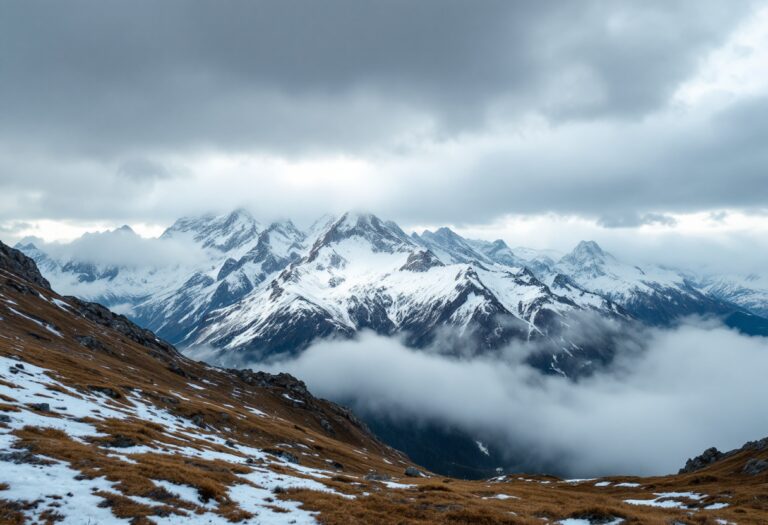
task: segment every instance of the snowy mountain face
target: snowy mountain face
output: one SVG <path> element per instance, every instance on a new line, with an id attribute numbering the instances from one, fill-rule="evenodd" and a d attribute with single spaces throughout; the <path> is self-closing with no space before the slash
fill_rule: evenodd
<path id="1" fill-rule="evenodd" d="M 217 250 L 221 252 L 229 252 L 250 244 L 258 234 L 260 230 L 260 226 L 247 211 L 239 209 L 226 216 L 216 216 L 208 215 L 198 218 L 184 218 L 180 219 L 164 232 L 161 238 L 170 239 L 168 238 L 190 237 L 204 248 Z"/>
<path id="2" fill-rule="evenodd" d="M 454 340 L 447 338 L 451 351 L 467 354 L 498 349 L 514 340 L 556 339 L 572 311 L 595 310 L 606 316 L 620 318 L 626 315 L 609 301 L 589 292 L 575 288 L 565 289 L 558 295 L 525 268 L 499 265 L 483 255 L 472 252 L 468 244 L 452 231 L 441 231 L 441 236 L 456 244 L 446 247 L 406 235 L 396 224 L 368 215 L 346 214 L 320 233 L 306 254 L 270 280 L 261 282 L 243 299 L 227 307 L 212 311 L 200 324 L 193 341 L 207 348 L 206 359 L 233 366 L 298 353 L 319 337 L 352 335 L 362 330 L 370 330 L 382 335 L 403 334 L 407 343 L 415 347 L 428 346 L 449 327 Z M 563 359 L 574 363 L 562 367 L 576 367 L 578 359 L 570 354 Z M 569 348 L 578 354 L 582 348 Z"/>
<path id="3" fill-rule="evenodd" d="M 245 298 L 259 286 L 300 257 L 306 250 L 306 236 L 289 221 L 273 223 L 263 230 L 250 216 L 242 216 L 233 221 L 231 216 L 227 218 L 211 218 L 187 228 L 192 221 L 185 220 L 182 228 L 176 229 L 178 222 L 167 231 L 161 238 L 191 233 L 195 242 L 200 243 L 208 255 L 205 266 L 199 267 L 180 287 L 172 287 L 135 306 L 133 314 L 138 323 L 153 327 L 162 335 L 178 343 L 188 343 L 192 341 L 191 336 L 202 327 L 201 323 L 211 311 L 229 306 Z M 237 226 L 234 232 L 229 231 L 227 224 Z"/>
<path id="4" fill-rule="evenodd" d="M 723 276 L 709 275 L 697 280 L 697 284 L 709 295 L 718 299 L 736 304 L 759 316 L 768 317 L 768 278 L 754 274 L 744 276 L 736 275 Z"/>
<path id="5" fill-rule="evenodd" d="M 536 366 L 549 372 L 577 375 L 611 360 L 606 341 L 587 342 L 575 339 L 568 330 L 587 314 L 618 323 L 668 324 L 683 315 L 732 313 L 735 294 L 727 295 L 713 285 L 702 286 L 672 270 L 656 267 L 639 267 L 623 263 L 592 242 L 581 242 L 572 252 L 559 258 L 555 253 L 510 248 L 501 240 L 490 242 L 465 239 L 446 227 L 409 236 L 396 224 L 369 214 L 348 213 L 338 218 L 324 217 L 304 232 L 288 220 L 262 226 L 245 211 L 239 210 L 227 215 L 180 219 L 158 239 L 146 241 L 145 251 L 175 254 L 169 247 L 185 247 L 177 257 L 157 258 L 150 264 L 103 264 L 76 257 L 66 258 L 33 243 L 21 243 L 18 247 L 36 260 L 44 274 L 58 289 L 112 306 L 120 304 L 133 320 L 212 362 L 235 366 L 297 354 L 321 337 L 350 337 L 362 330 L 403 337 L 408 345 L 420 348 L 441 340 L 441 350 L 464 355 L 497 351 L 515 340 L 542 345 L 549 350 L 532 358 Z M 102 239 L 138 237 L 132 232 L 118 230 L 102 234 Z M 749 304 L 762 304 L 756 291 Z"/>
<path id="6" fill-rule="evenodd" d="M 733 311 L 733 306 L 714 296 L 708 295 L 705 290 L 699 289 L 679 272 L 661 267 L 642 267 L 627 264 L 618 260 L 612 255 L 604 251 L 594 241 L 581 241 L 574 250 L 561 258 L 550 271 L 547 279 L 555 280 L 560 275 L 564 275 L 583 288 L 597 293 L 620 305 L 639 320 L 652 325 L 666 325 L 681 317 L 689 315 L 724 314 Z"/>

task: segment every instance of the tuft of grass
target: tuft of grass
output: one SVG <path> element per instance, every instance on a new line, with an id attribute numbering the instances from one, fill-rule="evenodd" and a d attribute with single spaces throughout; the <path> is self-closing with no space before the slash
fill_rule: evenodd
<path id="1" fill-rule="evenodd" d="M 16 501 L 0 500 L 0 523 L 11 525 L 23 525 L 26 521 L 22 512 L 23 505 Z"/>

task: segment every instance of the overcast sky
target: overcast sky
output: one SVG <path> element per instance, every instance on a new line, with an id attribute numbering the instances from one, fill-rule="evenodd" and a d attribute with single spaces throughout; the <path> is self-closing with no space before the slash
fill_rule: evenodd
<path id="1" fill-rule="evenodd" d="M 412 228 L 450 224 L 463 233 L 537 247 L 566 249 L 581 238 L 595 238 L 621 253 L 690 261 L 694 257 L 758 266 L 768 254 L 768 1 L 508 1 L 261 1 L 156 2 L 0 0 L 0 238 L 10 243 L 29 233 L 56 240 L 128 222 L 144 235 L 156 234 L 179 216 L 246 206 L 264 220 L 288 215 L 305 222 L 320 214 L 361 207 Z"/>

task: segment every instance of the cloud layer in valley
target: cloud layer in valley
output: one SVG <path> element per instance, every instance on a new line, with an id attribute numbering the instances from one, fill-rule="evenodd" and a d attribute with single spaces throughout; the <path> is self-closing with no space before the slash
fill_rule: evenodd
<path id="1" fill-rule="evenodd" d="M 649 475 L 676 472 L 688 458 L 713 445 L 725 450 L 741 446 L 744 442 L 768 436 L 768 423 L 760 416 L 768 390 L 765 373 L 768 368 L 768 338 L 743 336 L 715 324 L 695 323 L 674 329 L 649 331 L 645 351 L 624 353 L 613 366 L 613 371 L 575 382 L 558 377 L 545 377 L 518 361 L 525 351 L 509 350 L 519 358 L 458 360 L 432 353 L 408 349 L 392 339 L 366 335 L 355 341 L 317 343 L 297 359 L 274 366 L 303 378 L 315 394 L 332 399 L 355 400 L 355 409 L 402 418 L 445 423 L 469 432 L 502 435 L 500 445 L 529 455 L 529 464 L 557 465 L 566 473 L 578 477 L 615 474 Z"/>

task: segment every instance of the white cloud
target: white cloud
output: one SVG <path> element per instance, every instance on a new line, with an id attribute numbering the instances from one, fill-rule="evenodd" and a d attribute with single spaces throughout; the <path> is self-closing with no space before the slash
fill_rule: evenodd
<path id="1" fill-rule="evenodd" d="M 736 97 L 764 92 L 768 87 L 768 76 L 754 73 L 768 70 L 768 7 L 764 7 L 751 15 L 734 31 L 730 39 L 723 45 L 709 54 L 703 61 L 697 74 L 681 85 L 674 97 L 675 102 L 689 105 L 724 102 Z"/>
<path id="2" fill-rule="evenodd" d="M 151 267 L 155 268 L 182 265 L 192 265 L 196 261 L 204 260 L 204 255 L 199 247 L 190 242 L 174 239 L 143 238 L 132 231 L 114 230 L 85 234 L 68 243 L 55 242 L 49 243 L 41 239 L 33 239 L 35 245 L 56 260 L 82 262 L 108 266 Z"/>

